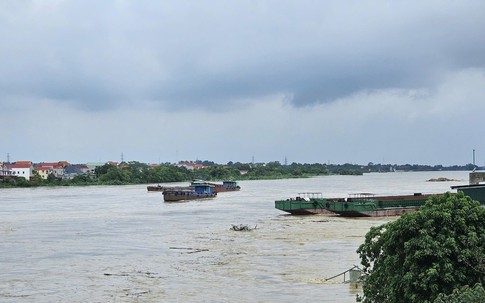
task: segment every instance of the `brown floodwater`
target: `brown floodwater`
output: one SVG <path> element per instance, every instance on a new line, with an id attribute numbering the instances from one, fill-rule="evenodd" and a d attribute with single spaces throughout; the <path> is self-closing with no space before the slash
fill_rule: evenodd
<path id="1" fill-rule="evenodd" d="M 293 197 L 300 192 L 321 192 L 328 197 L 345 197 L 349 194 L 363 192 L 382 194 L 442 193 L 450 190 L 451 185 L 468 184 L 468 172 L 429 172 L 425 173 L 396 173 L 366 174 L 362 176 L 330 176 L 305 179 L 250 181 L 239 182 L 242 191 L 221 193 L 214 199 L 165 204 L 161 193 L 147 192 L 146 186 L 114 186 L 7 189 L 0 190 L 0 302 L 294 302 L 355 302 L 355 297 L 361 290 L 358 286 L 344 282 L 343 275 L 332 280 L 327 279 L 360 264 L 356 251 L 370 227 L 382 224 L 396 218 L 367 218 L 351 219 L 325 215 L 305 216 L 290 216 L 274 208 L 274 200 Z M 437 177 L 463 180 L 460 182 L 425 182 Z M 233 231 L 231 226 L 240 224 L 247 225 L 252 231 Z"/>

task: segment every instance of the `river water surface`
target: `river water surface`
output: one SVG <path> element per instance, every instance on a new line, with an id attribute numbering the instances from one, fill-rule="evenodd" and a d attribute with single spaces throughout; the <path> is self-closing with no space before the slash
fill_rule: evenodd
<path id="1" fill-rule="evenodd" d="M 0 189 L 0 302 L 295 302 L 355 302 L 355 296 L 362 290 L 344 282 L 342 277 L 326 281 L 324 280 L 359 264 L 357 250 L 369 228 L 387 222 L 394 218 L 367 218 L 351 219 L 325 215 L 305 216 L 291 216 L 274 209 L 274 200 L 293 197 L 300 192 L 321 192 L 328 197 L 347 197 L 350 193 L 368 192 L 379 194 L 441 193 L 450 190 L 450 186 L 468 183 L 468 172 L 429 172 L 425 173 L 396 173 L 366 174 L 362 176 L 329 176 L 304 179 L 254 181 L 239 182 L 242 191 L 221 193 L 215 199 L 164 204 L 161 193 L 147 192 L 145 185 L 41 188 L 25 189 Z M 247 232 L 230 230 L 232 225 L 244 224 L 257 229 Z M 425 182 L 438 177 L 462 180 L 459 182 Z"/>

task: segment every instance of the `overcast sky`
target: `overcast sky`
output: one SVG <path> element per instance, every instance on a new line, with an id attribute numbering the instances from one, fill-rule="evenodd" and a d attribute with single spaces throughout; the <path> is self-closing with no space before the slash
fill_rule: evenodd
<path id="1" fill-rule="evenodd" d="M 308 163 L 368 163 L 460 165 L 470 163 L 475 148 L 477 165 L 485 165 L 485 1 L 283 1 L 120 1 L 6 0 L 0 2 L 0 161 L 30 160 L 35 162 L 67 160 L 72 163 L 119 161 L 122 153 L 126 161 L 134 160 L 148 163 L 173 162 L 180 160 L 209 160 L 219 163 L 281 161 Z"/>

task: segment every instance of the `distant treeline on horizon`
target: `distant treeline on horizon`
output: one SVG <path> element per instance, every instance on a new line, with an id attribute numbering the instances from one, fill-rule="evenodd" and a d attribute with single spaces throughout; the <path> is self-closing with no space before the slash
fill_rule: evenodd
<path id="1" fill-rule="evenodd" d="M 132 161 L 119 163 L 112 162 L 97 166 L 93 170 L 83 171 L 74 174 L 58 175 L 51 173 L 45 177 L 36 172 L 28 179 L 20 177 L 6 177 L 0 178 L 0 187 L 62 186 L 83 185 L 115 185 L 161 183 L 189 181 L 197 179 L 217 181 L 224 180 L 252 180 L 298 178 L 328 175 L 361 175 L 374 172 L 385 173 L 404 171 L 470 171 L 478 169 L 475 165 L 471 164 L 460 166 L 427 165 L 409 164 L 402 165 L 390 164 L 378 164 L 370 163 L 366 165 L 352 164 L 321 164 L 317 163 L 311 164 L 305 164 L 293 163 L 285 165 L 277 161 L 266 163 L 249 163 L 231 162 L 222 165 L 209 161 L 181 162 L 176 165 L 171 163 L 157 164 L 155 165 Z"/>

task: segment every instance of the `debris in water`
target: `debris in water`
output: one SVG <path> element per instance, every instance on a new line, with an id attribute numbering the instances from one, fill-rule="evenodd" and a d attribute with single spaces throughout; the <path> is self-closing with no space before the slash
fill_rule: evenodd
<path id="1" fill-rule="evenodd" d="M 187 254 L 198 253 L 198 252 L 209 251 L 209 249 L 201 249 L 189 247 L 169 247 L 170 249 L 187 250 L 188 250 Z"/>
<path id="2" fill-rule="evenodd" d="M 232 225 L 231 229 L 235 231 L 251 231 L 257 228 L 257 224 L 254 228 L 252 228 L 247 225 L 240 224 L 238 225 Z"/>

